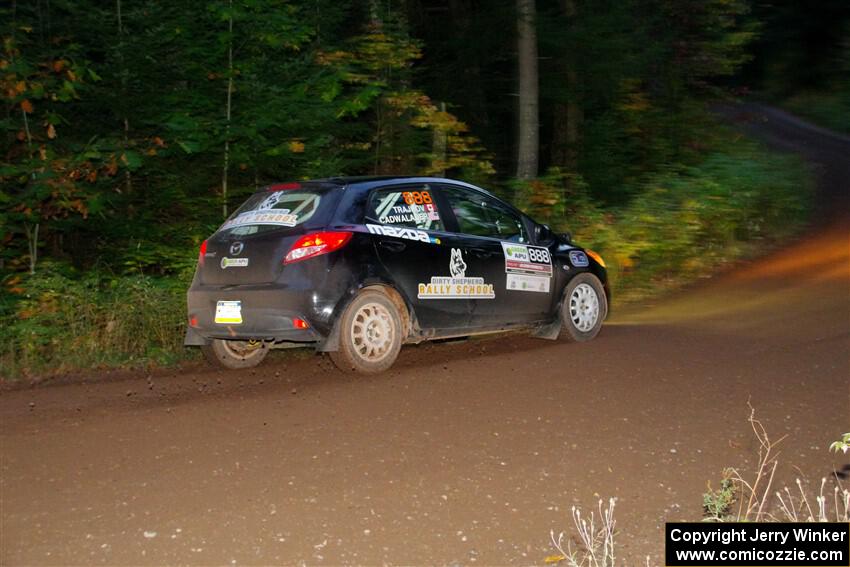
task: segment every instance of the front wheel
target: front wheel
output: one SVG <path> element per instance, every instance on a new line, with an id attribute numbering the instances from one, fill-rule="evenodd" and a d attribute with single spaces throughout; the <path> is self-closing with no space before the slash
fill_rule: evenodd
<path id="1" fill-rule="evenodd" d="M 211 344 L 200 347 L 209 363 L 229 369 L 242 369 L 255 367 L 261 363 L 269 352 L 268 346 L 263 341 L 246 341 L 213 339 Z"/>
<path id="2" fill-rule="evenodd" d="M 565 290 L 561 308 L 562 330 L 561 336 L 570 342 L 582 342 L 591 340 L 598 334 L 607 315 L 607 298 L 601 282 L 597 277 L 589 273 L 582 273 L 571 280 Z"/>
<path id="3" fill-rule="evenodd" d="M 365 374 L 379 373 L 387 369 L 395 362 L 402 344 L 401 319 L 398 310 L 389 297 L 377 291 L 366 291 L 359 294 L 347 307 L 338 321 L 340 337 L 339 350 L 330 352 L 330 357 L 337 367 L 344 371 Z"/>

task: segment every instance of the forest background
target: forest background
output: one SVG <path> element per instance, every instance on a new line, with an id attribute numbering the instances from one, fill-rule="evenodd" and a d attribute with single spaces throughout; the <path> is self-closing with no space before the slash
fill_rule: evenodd
<path id="1" fill-rule="evenodd" d="M 842 0 L 824 0 L 814 5 L 788 0 L 218 0 L 200 3 L 183 0 L 15 0 L 0 7 L 0 89 L 3 99 L 0 192 L 0 376 L 14 379 L 95 367 L 171 364 L 195 354 L 182 347 L 185 295 L 200 244 L 247 195 L 269 182 L 347 175 L 445 175 L 479 184 L 602 253 L 609 266 L 616 302 L 633 301 L 712 273 L 721 265 L 764 250 L 796 233 L 810 220 L 811 173 L 798 159 L 762 147 L 721 124 L 712 109 L 744 98 L 771 102 L 833 129 L 850 133 L 850 5 Z"/>

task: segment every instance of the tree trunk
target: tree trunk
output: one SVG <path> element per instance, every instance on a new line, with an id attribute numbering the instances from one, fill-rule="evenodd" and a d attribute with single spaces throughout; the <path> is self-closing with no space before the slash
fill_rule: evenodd
<path id="1" fill-rule="evenodd" d="M 40 223 L 35 223 L 32 228 L 29 223 L 25 223 L 24 226 L 27 239 L 29 255 L 29 272 L 31 275 L 35 273 L 35 269 L 37 261 L 38 243 L 38 238 Z"/>
<path id="2" fill-rule="evenodd" d="M 537 177 L 539 156 L 538 93 L 538 73 L 535 0 L 517 0 L 518 42 L 519 107 L 518 138 L 517 177 L 520 181 Z"/>
<path id="3" fill-rule="evenodd" d="M 228 214 L 228 179 L 230 155 L 230 131 L 232 111 L 233 71 L 233 1 L 229 0 L 229 21 L 228 28 L 229 32 L 228 49 L 228 77 L 226 103 L 226 122 L 225 131 L 224 160 L 222 174 L 222 206 L 223 218 L 227 218 Z"/>
<path id="4" fill-rule="evenodd" d="M 581 124 L 583 120 L 583 112 L 580 101 L 579 85 L 575 53 L 569 52 L 567 59 L 567 86 L 570 96 L 567 105 L 567 167 L 571 170 L 575 170 L 577 165 L 580 140 Z M 576 17 L 576 0 L 562 0 L 562 7 L 572 27 Z"/>
<path id="5" fill-rule="evenodd" d="M 550 160 L 552 165 L 558 167 L 568 168 L 569 157 L 568 156 L 568 119 L 567 102 L 559 101 L 554 104 L 552 112 L 552 133 L 550 155 Z"/>
<path id="6" fill-rule="evenodd" d="M 435 171 L 435 174 L 441 177 L 445 177 L 446 173 L 445 166 L 447 162 L 447 132 L 439 128 L 434 128 L 432 140 L 432 152 L 433 158 L 432 167 L 438 163 L 441 165 L 440 169 Z M 446 113 L 446 106 L 445 102 L 440 102 L 440 108 L 441 112 Z"/>
<path id="7" fill-rule="evenodd" d="M 471 123 L 482 126 L 490 123 L 485 90 L 486 86 L 481 69 L 481 59 L 478 49 L 468 49 L 460 52 L 464 58 L 466 78 L 463 93 L 466 100 L 466 107 Z M 449 0 L 449 11 L 455 37 L 473 37 L 472 20 L 478 16 L 471 4 L 470 0 Z"/>
<path id="8" fill-rule="evenodd" d="M 123 149 L 125 153 L 129 145 L 129 136 L 130 126 L 125 105 L 128 98 L 127 86 L 128 80 L 128 70 L 126 64 L 124 53 L 124 34 L 122 4 L 121 0 L 116 0 L 116 9 L 119 40 L 119 50 L 118 50 L 121 68 L 121 106 L 124 107 L 123 126 Z M 132 194 L 132 177 L 129 169 L 125 169 L 124 173 L 127 195 Z M 130 211 L 132 214 L 132 207 Z"/>
<path id="9" fill-rule="evenodd" d="M 575 55 L 572 51 L 568 51 L 563 58 L 560 67 L 564 73 L 566 89 L 568 97 L 566 102 L 557 103 L 553 111 L 553 128 L 551 158 L 554 165 L 564 167 L 568 170 L 573 171 L 577 170 L 578 155 L 580 147 L 580 136 L 583 113 L 580 102 L 579 83 Z M 560 4 L 562 12 L 567 19 L 568 25 L 572 25 L 576 14 L 575 0 L 561 0 Z"/>
<path id="10" fill-rule="evenodd" d="M 567 105 L 567 160 L 566 165 L 571 170 L 576 170 L 578 163 L 578 156 L 580 148 L 581 125 L 583 121 L 583 111 L 581 105 L 576 100 L 571 100 Z M 568 73 L 568 84 L 573 85 L 577 84 L 576 72 L 572 71 Z"/>

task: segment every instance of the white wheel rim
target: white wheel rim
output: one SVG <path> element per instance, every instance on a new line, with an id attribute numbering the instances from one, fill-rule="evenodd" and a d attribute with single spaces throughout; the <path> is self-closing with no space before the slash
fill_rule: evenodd
<path id="1" fill-rule="evenodd" d="M 393 343 L 395 331 L 392 319 L 388 310 L 383 306 L 377 303 L 369 303 L 362 306 L 354 315 L 350 334 L 352 346 L 359 357 L 372 362 L 376 362 L 385 358 L 389 353 Z"/>
<path id="2" fill-rule="evenodd" d="M 261 341 L 236 341 L 226 340 L 222 342 L 223 348 L 230 356 L 244 360 L 252 358 L 258 355 L 263 351 L 264 345 Z"/>
<path id="3" fill-rule="evenodd" d="M 599 315 L 599 299 L 595 290 L 589 284 L 581 283 L 573 290 L 569 300 L 569 312 L 572 323 L 580 332 L 587 332 L 591 330 L 597 322 Z"/>

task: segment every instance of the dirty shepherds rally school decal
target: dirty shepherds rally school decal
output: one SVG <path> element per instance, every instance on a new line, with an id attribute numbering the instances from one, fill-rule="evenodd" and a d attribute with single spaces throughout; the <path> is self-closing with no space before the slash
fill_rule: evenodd
<path id="1" fill-rule="evenodd" d="M 466 277 L 465 273 L 467 266 L 463 259 L 461 249 L 452 248 L 449 268 L 451 277 L 432 276 L 430 283 L 418 283 L 418 299 L 493 299 L 495 295 L 493 285 L 485 283 L 482 277 Z"/>
<path id="2" fill-rule="evenodd" d="M 513 291 L 524 291 L 548 293 L 550 289 L 550 282 L 553 272 L 550 253 L 547 248 L 502 242 L 502 246 L 505 260 L 506 284 L 507 289 Z"/>
<path id="3" fill-rule="evenodd" d="M 261 210 L 259 211 L 250 211 L 240 214 L 236 218 L 229 220 L 222 225 L 220 230 L 224 230 L 235 227 L 250 225 L 274 225 L 292 227 L 297 224 L 297 215 L 290 214 L 288 210 L 272 212 Z"/>

